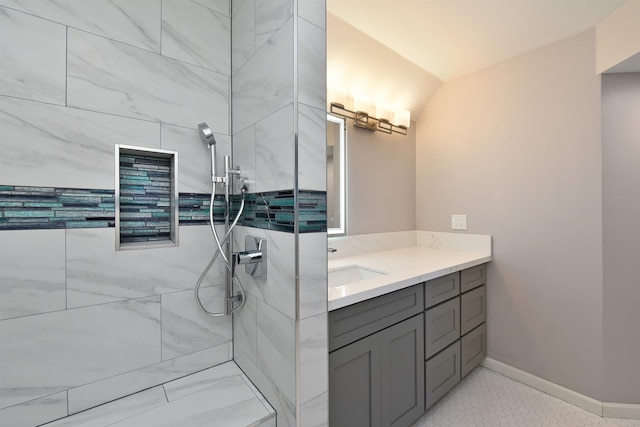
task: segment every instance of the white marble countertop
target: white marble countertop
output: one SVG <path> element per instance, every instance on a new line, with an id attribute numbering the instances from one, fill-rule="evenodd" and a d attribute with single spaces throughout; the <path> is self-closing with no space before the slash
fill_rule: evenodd
<path id="1" fill-rule="evenodd" d="M 483 250 L 479 251 L 474 248 L 470 251 L 465 251 L 465 246 L 445 249 L 420 246 L 408 247 L 356 254 L 339 258 L 330 258 L 328 262 L 329 271 L 355 265 L 386 273 L 387 274 L 350 283 L 346 285 L 332 287 L 329 283 L 328 296 L 328 305 L 329 311 L 337 309 L 448 274 L 491 261 L 492 257 L 489 242 L 489 251 Z"/>

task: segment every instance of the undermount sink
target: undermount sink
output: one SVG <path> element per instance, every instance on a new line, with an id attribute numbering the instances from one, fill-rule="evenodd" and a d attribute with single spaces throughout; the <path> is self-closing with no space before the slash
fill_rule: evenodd
<path id="1" fill-rule="evenodd" d="M 384 272 L 371 269 L 356 265 L 352 265 L 333 269 L 328 272 L 328 279 L 329 287 L 333 287 L 342 286 L 351 283 L 377 277 L 388 274 Z"/>

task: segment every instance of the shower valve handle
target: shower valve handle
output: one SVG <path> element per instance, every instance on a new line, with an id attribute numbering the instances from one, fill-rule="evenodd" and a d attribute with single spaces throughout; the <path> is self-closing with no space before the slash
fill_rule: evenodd
<path id="1" fill-rule="evenodd" d="M 250 251 L 246 251 L 238 252 L 234 254 L 238 265 L 244 265 L 257 263 L 262 262 L 263 258 L 262 251 L 258 250 L 252 250 Z"/>
<path id="2" fill-rule="evenodd" d="M 257 279 L 266 280 L 267 278 L 267 239 L 249 236 L 245 236 L 245 251 L 235 252 L 232 255 L 232 274 L 234 274 L 236 266 L 241 265 L 245 265 L 245 272 Z"/>

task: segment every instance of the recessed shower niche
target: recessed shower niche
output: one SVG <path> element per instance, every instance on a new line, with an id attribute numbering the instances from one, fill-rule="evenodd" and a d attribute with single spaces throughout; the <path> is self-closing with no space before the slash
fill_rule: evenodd
<path id="1" fill-rule="evenodd" d="M 154 247 L 169 247 L 178 245 L 178 190 L 177 185 L 178 163 L 178 152 L 121 145 L 115 145 L 115 206 L 116 250 L 140 249 Z"/>

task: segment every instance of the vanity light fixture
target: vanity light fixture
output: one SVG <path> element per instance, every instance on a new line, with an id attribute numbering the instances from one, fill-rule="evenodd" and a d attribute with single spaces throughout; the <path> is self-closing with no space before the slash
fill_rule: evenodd
<path id="1" fill-rule="evenodd" d="M 368 101 L 370 99 L 365 96 L 355 96 L 353 99 L 353 110 L 346 108 L 346 92 L 342 86 L 333 90 L 331 94 L 330 112 L 335 115 L 353 120 L 355 126 L 364 129 L 383 132 L 388 134 L 397 133 L 407 136 L 407 130 L 410 126 L 410 111 L 406 110 L 393 111 L 386 106 L 381 106 L 377 109 L 379 114 L 376 114 L 376 106 Z"/>

